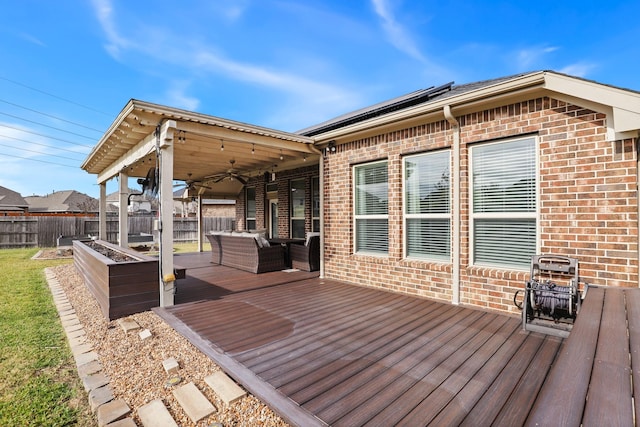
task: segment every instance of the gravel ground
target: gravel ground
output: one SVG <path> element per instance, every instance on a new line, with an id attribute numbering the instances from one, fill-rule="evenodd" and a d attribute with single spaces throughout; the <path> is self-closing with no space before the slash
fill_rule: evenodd
<path id="1" fill-rule="evenodd" d="M 109 379 L 116 399 L 124 399 L 132 410 L 132 418 L 140 426 L 140 421 L 137 416 L 137 408 L 155 399 L 162 399 L 171 414 L 180 426 L 209 426 L 217 422 L 225 427 L 238 426 L 288 426 L 283 420 L 254 396 L 249 395 L 227 408 L 204 381 L 205 377 L 220 369 L 216 364 L 175 331 L 153 312 L 145 312 L 130 316 L 144 329 L 149 329 L 153 335 L 151 339 L 141 340 L 136 330 L 126 334 L 116 321 L 108 322 L 102 314 L 97 303 L 72 265 L 64 265 L 52 269 L 64 290 L 86 332 L 87 340 L 98 354 L 105 374 Z M 180 364 L 179 376 L 183 379 L 180 385 L 193 382 L 216 407 L 217 412 L 195 424 L 190 420 L 172 395 L 173 387 L 166 385 L 170 376 L 163 370 L 162 361 L 173 356 Z"/>

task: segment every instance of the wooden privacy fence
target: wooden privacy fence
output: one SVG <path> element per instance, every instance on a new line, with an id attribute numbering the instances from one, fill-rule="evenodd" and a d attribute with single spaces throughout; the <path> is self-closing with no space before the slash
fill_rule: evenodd
<path id="1" fill-rule="evenodd" d="M 99 231 L 99 219 L 95 217 L 32 216 L 10 216 L 0 218 L 0 248 L 31 247 L 55 247 L 58 236 L 97 236 Z M 190 242 L 197 241 L 197 218 L 174 218 L 174 242 Z M 134 216 L 128 218 L 129 234 L 138 234 L 142 233 L 153 234 L 153 226 L 155 217 Z M 222 217 L 202 217 L 203 232 L 222 230 L 230 230 L 234 228 L 234 218 Z M 107 240 L 114 243 L 118 241 L 118 218 L 107 218 Z"/>

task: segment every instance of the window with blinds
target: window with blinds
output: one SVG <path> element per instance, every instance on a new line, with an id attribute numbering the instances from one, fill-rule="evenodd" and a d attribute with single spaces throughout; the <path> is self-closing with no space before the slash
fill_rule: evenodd
<path id="1" fill-rule="evenodd" d="M 388 251 L 388 174 L 386 161 L 382 161 L 363 165 L 355 166 L 353 170 L 354 182 L 354 216 L 355 228 L 354 249 L 355 253 L 379 255 L 386 255 Z"/>
<path id="2" fill-rule="evenodd" d="M 472 221 L 473 233 L 472 251 L 474 263 L 511 267 L 528 267 L 532 256 L 536 254 L 537 240 L 537 183 L 536 160 L 536 141 L 534 137 L 481 145 L 471 148 Z"/>
<path id="3" fill-rule="evenodd" d="M 313 177 L 312 180 L 312 232 L 320 232 L 320 194 L 319 177 Z"/>
<path id="4" fill-rule="evenodd" d="M 409 258 L 420 258 L 442 260 L 449 260 L 451 244 L 450 231 L 450 151 L 438 152 L 405 157 L 403 161 L 405 241 L 405 256 Z"/>
<path id="5" fill-rule="evenodd" d="M 292 238 L 305 238 L 305 178 L 301 179 L 290 180 L 290 222 L 291 230 L 290 234 Z"/>

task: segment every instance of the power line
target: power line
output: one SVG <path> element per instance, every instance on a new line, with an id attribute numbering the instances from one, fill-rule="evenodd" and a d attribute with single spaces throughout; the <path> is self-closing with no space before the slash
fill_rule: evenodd
<path id="1" fill-rule="evenodd" d="M 82 155 L 86 155 L 88 153 L 81 153 L 77 151 L 58 147 L 53 146 L 41 143 L 30 141 L 14 137 L 7 135 L 0 134 L 0 138 L 5 138 L 23 142 L 30 144 L 32 144 L 42 146 L 49 148 L 68 152 Z"/>
<path id="2" fill-rule="evenodd" d="M 25 148 L 20 148 L 21 151 L 29 152 L 37 154 L 51 157 L 55 157 L 73 161 L 78 161 L 80 160 L 76 159 L 68 157 L 56 155 L 55 154 L 45 153 L 40 151 L 27 149 Z M 9 148 L 15 149 L 17 148 L 6 144 L 4 144 L 0 143 L 0 146 L 8 147 Z"/>
<path id="3" fill-rule="evenodd" d="M 54 126 L 47 125 L 31 120 L 18 116 L 3 112 L 0 112 L 0 114 L 17 119 L 21 120 L 41 126 L 53 129 L 62 132 L 70 134 L 84 138 L 92 140 L 95 140 L 95 138 L 80 134 L 70 131 L 54 127 Z"/>
<path id="4" fill-rule="evenodd" d="M 43 91 L 13 80 L 0 76 L 0 80 L 3 80 L 11 83 L 28 89 L 33 91 L 38 92 L 57 99 L 80 107 L 85 109 L 111 117 L 111 114 L 93 108 L 59 96 Z"/>
<path id="5" fill-rule="evenodd" d="M 52 164 L 58 166 L 68 167 L 71 168 L 75 169 L 79 169 L 79 167 L 78 166 L 74 166 L 43 160 L 31 158 L 12 155 L 4 153 L 0 153 L 0 157 L 1 156 L 16 158 L 24 160 L 34 161 L 43 163 Z"/>
<path id="6" fill-rule="evenodd" d="M 72 121 L 46 113 L 30 108 L 17 104 L 1 99 L 0 98 L 0 102 L 29 111 L 48 117 L 84 128 L 93 131 L 100 133 L 103 133 L 103 131 Z"/>
<path id="7" fill-rule="evenodd" d="M 0 127 L 4 127 L 35 135 L 40 136 L 54 140 L 65 142 L 69 144 L 75 145 L 87 148 L 93 148 L 93 146 L 84 144 L 82 144 L 67 140 L 47 135 L 31 131 L 16 127 L 11 126 L 4 124 L 0 124 Z"/>

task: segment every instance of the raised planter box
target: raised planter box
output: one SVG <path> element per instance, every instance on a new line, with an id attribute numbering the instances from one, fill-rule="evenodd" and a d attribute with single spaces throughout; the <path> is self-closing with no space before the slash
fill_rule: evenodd
<path id="1" fill-rule="evenodd" d="M 126 249 L 102 240 L 87 242 L 73 240 L 73 247 L 74 265 L 89 289 L 96 299 L 103 313 L 107 319 L 111 320 L 147 310 L 159 306 L 159 267 L 157 258 L 144 255 L 130 249 Z M 99 245 L 100 251 L 104 248 L 113 251 L 118 259 L 106 256 L 88 245 Z"/>

